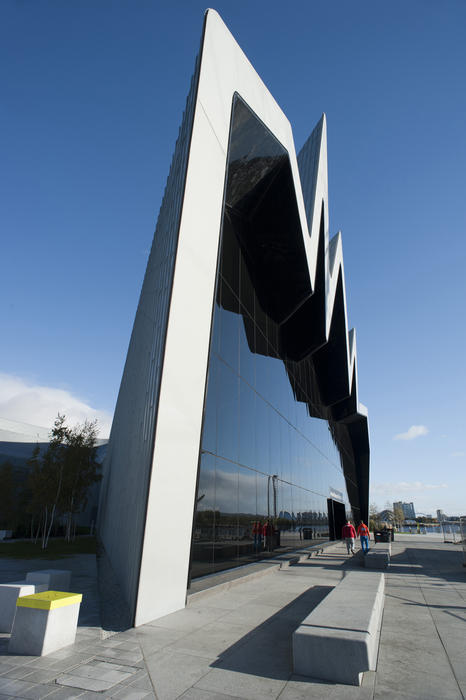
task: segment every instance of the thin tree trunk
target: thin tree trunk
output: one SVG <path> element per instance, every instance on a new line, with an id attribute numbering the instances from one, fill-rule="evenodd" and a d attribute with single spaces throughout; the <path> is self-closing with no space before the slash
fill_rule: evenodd
<path id="1" fill-rule="evenodd" d="M 72 538 L 73 520 L 74 497 L 74 492 L 71 497 L 69 514 L 68 515 L 68 523 L 67 542 L 71 542 Z"/>
<path id="2" fill-rule="evenodd" d="M 56 509 L 56 503 L 54 503 L 50 517 L 50 522 L 46 538 L 45 545 L 43 546 L 44 550 L 47 546 L 49 541 L 50 534 L 52 527 L 55 513 Z"/>
<path id="3" fill-rule="evenodd" d="M 42 549 L 46 549 L 46 538 L 47 528 L 48 514 L 48 510 L 47 506 L 45 506 L 45 510 L 43 523 L 42 542 Z"/>
<path id="4" fill-rule="evenodd" d="M 35 537 L 34 542 L 36 544 L 39 538 L 41 526 L 41 517 L 39 514 L 39 519 L 38 523 Z"/>
<path id="5" fill-rule="evenodd" d="M 72 518 L 72 514 L 70 510 L 67 515 L 66 536 L 66 541 L 69 542 L 71 541 Z"/>
<path id="6" fill-rule="evenodd" d="M 47 534 L 45 544 L 43 547 L 44 549 L 47 547 L 52 527 L 58 501 L 61 489 L 62 479 L 62 472 L 60 472 L 60 476 L 56 494 L 55 501 L 53 505 L 51 514 L 50 519 L 50 523 Z"/>

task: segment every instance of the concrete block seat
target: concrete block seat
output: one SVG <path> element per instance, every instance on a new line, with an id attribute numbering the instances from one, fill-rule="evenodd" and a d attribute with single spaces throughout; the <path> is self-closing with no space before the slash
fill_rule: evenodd
<path id="1" fill-rule="evenodd" d="M 351 571 L 344 578 L 304 620 L 293 634 L 293 656 L 294 672 L 301 675 L 345 684 L 360 685 L 364 671 L 375 670 L 384 602 L 384 574 L 379 572 Z"/>
<path id="2" fill-rule="evenodd" d="M 274 557 L 272 561 L 279 563 L 281 569 L 297 564 L 300 560 L 300 555 L 295 553 L 289 555 L 285 554 Z"/>
<path id="3" fill-rule="evenodd" d="M 48 590 L 63 591 L 67 591 L 70 589 L 71 581 L 71 570 L 48 569 L 44 570 L 38 570 L 26 573 L 26 581 L 30 583 L 47 584 Z"/>
<path id="4" fill-rule="evenodd" d="M 368 553 L 364 556 L 363 563 L 366 568 L 375 569 L 387 569 L 390 563 L 391 547 L 391 542 L 386 543 L 378 543 L 372 546 Z"/>
<path id="5" fill-rule="evenodd" d="M 19 581 L 10 583 L 0 584 L 0 632 L 5 633 L 11 633 L 12 627 L 16 612 L 16 605 L 18 597 L 30 595 L 47 590 L 46 584 L 39 584 L 29 583 L 25 581 Z"/>
<path id="6" fill-rule="evenodd" d="M 82 595 L 73 593 L 56 591 L 47 591 L 40 593 L 19 597 L 16 603 L 17 608 L 8 649 L 10 654 L 42 656 L 74 643 Z"/>

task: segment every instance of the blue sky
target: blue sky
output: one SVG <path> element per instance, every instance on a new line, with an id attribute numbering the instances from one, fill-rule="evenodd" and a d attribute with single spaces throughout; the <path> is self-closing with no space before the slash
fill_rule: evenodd
<path id="1" fill-rule="evenodd" d="M 299 0 L 290 3 L 237 0 L 214 5 L 292 123 L 297 151 L 325 110 L 328 124 L 330 231 L 343 233 L 349 324 L 357 328 L 360 400 L 369 407 L 372 453 L 372 500 L 381 506 L 388 500 L 413 500 L 419 512 L 466 512 L 465 356 L 466 170 L 466 4 L 461 0 L 394 0 L 390 3 Z M 2 340 L 0 351 L 0 417 L 47 426 L 59 407 L 75 420 L 91 414 L 99 416 L 103 435 L 113 412 L 144 271 L 199 42 L 205 6 L 195 0 L 161 3 L 149 0 L 4 0 L 0 6 L 0 193 Z"/>

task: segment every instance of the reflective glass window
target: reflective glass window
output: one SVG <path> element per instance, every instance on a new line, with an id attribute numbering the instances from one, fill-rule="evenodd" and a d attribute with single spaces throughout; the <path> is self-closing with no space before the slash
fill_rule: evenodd
<path id="1" fill-rule="evenodd" d="M 195 577 L 272 555 L 277 552 L 329 538 L 328 501 L 331 492 L 340 491 L 345 505 L 349 507 L 339 448 L 324 416 L 331 412 L 321 404 L 311 356 L 292 360 L 282 355 L 281 322 L 286 316 L 289 298 L 302 273 L 299 263 L 284 285 L 271 284 L 271 280 L 279 279 L 288 264 L 290 240 L 296 246 L 302 233 L 296 230 L 296 218 L 291 209 L 282 206 L 289 163 L 287 153 L 238 96 L 235 101 L 228 159 L 228 167 L 206 389 L 193 534 L 191 576 Z"/>

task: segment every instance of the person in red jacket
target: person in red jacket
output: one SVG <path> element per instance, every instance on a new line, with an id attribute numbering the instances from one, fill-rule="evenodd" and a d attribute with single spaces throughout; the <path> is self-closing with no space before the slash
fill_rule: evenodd
<path id="1" fill-rule="evenodd" d="M 370 533 L 368 528 L 362 520 L 358 527 L 357 534 L 360 536 L 361 546 L 364 555 L 368 552 L 369 548 Z"/>
<path id="2" fill-rule="evenodd" d="M 272 551 L 272 528 L 271 524 L 268 519 L 264 524 L 262 528 L 262 533 L 264 540 L 264 545 L 267 551 Z"/>
<path id="3" fill-rule="evenodd" d="M 262 525 L 260 521 L 255 521 L 252 528 L 252 532 L 254 539 L 254 552 L 260 552 L 262 549 Z"/>
<path id="4" fill-rule="evenodd" d="M 353 526 L 349 520 L 348 520 L 346 524 L 342 529 L 342 537 L 345 541 L 347 549 L 348 556 L 350 553 L 355 554 L 354 546 L 354 542 L 356 537 L 356 532 Z"/>

